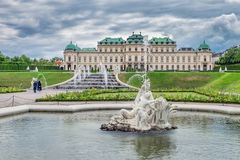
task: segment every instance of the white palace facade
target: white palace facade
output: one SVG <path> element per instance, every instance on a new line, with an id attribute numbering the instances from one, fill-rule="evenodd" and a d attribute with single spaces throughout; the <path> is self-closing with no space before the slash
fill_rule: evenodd
<path id="1" fill-rule="evenodd" d="M 71 42 L 65 47 L 64 52 L 64 70 L 75 70 L 79 66 L 83 66 L 88 67 L 93 70 L 99 69 L 99 64 L 103 64 L 109 70 L 113 70 L 115 66 L 119 66 L 122 71 L 130 70 L 135 69 L 133 70 L 143 71 L 147 66 L 147 70 L 172 71 L 206 71 L 213 70 L 214 64 L 212 60 L 213 55 L 209 46 L 205 41 L 196 49 L 190 48 L 183 48 L 177 49 L 176 42 L 168 37 L 154 37 L 148 41 L 147 56 L 145 56 L 145 49 L 142 34 L 134 34 L 134 33 L 125 40 L 122 38 L 112 38 L 108 37 L 98 42 L 97 48 L 81 48 Z"/>

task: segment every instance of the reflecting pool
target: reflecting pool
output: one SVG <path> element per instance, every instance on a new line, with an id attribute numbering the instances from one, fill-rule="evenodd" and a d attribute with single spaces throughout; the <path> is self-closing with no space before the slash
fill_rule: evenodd
<path id="1" fill-rule="evenodd" d="M 236 160 L 240 158 L 240 117 L 233 117 L 214 114 L 179 112 L 170 120 L 178 127 L 178 129 L 162 133 L 141 134 L 131 133 L 101 131 L 99 128 L 102 123 L 108 122 L 110 117 L 118 111 L 97 111 L 95 112 L 89 112 L 69 114 L 57 114 L 31 113 L 0 119 L 0 160 L 14 160 L 18 159 L 44 160 L 54 160 L 91 159 L 106 160 L 140 159 L 185 160 L 231 159 Z"/>

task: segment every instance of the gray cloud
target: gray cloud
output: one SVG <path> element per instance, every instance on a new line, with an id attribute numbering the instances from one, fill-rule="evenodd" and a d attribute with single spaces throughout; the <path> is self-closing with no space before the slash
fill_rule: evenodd
<path id="1" fill-rule="evenodd" d="M 77 42 L 80 47 L 95 47 L 98 41 L 107 36 L 114 36 L 127 38 L 133 31 L 137 32 L 141 32 L 150 36 L 160 36 L 167 35 L 176 39 L 179 47 L 184 46 L 188 46 L 197 47 L 205 39 L 211 46 L 214 51 L 220 51 L 235 44 L 239 44 L 240 29 L 239 8 L 240 7 L 239 0 L 178 0 L 154 0 L 150 1 L 128 0 L 115 1 L 105 0 L 84 0 L 80 1 L 72 0 L 32 0 L 10 0 L 6 1 L 0 0 L 0 50 L 10 56 L 24 53 L 34 57 L 43 57 L 62 56 L 62 50 L 69 41 Z"/>

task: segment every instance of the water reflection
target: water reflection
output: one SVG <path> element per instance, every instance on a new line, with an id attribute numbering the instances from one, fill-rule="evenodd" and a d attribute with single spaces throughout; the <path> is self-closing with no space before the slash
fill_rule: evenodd
<path id="1" fill-rule="evenodd" d="M 160 159 L 165 156 L 171 155 L 173 151 L 174 153 L 176 149 L 176 145 L 169 135 L 167 134 L 163 134 L 161 135 L 151 135 L 145 136 L 147 135 L 142 136 L 138 136 L 131 142 L 134 144 L 136 152 L 141 159 L 151 159 L 155 157 L 157 157 Z"/>

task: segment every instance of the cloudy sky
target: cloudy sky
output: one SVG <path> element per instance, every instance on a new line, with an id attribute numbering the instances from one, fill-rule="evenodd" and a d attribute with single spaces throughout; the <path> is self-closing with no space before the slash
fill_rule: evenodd
<path id="1" fill-rule="evenodd" d="M 197 48 L 200 43 L 205 40 L 209 43 L 213 51 L 218 52 L 224 50 L 233 45 L 240 44 L 240 0 L 6 0 L 0 0 L 0 50 L 5 54 L 9 56 L 19 55 L 24 53 L 32 57 L 42 57 L 49 58 L 55 56 L 62 56 L 62 52 L 64 48 L 71 40 L 76 43 L 81 47 L 96 47 L 98 41 L 106 37 L 121 37 L 126 38 L 134 32 L 141 32 L 150 36 L 169 36 L 176 40 L 178 47 L 190 47 Z"/>

